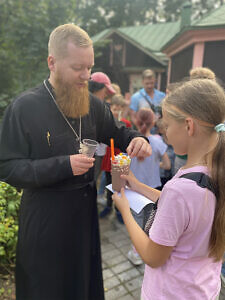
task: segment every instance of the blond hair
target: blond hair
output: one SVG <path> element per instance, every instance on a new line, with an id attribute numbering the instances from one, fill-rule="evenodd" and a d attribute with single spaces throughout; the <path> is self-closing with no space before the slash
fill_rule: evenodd
<path id="1" fill-rule="evenodd" d="M 120 94 L 116 94 L 112 96 L 111 101 L 111 105 L 117 105 L 123 107 L 127 104 L 126 103 L 124 97 Z"/>
<path id="2" fill-rule="evenodd" d="M 225 122 L 225 94 L 223 89 L 214 80 L 204 79 L 193 79 L 192 81 L 186 82 L 164 98 L 162 106 L 164 111 L 166 111 L 170 116 L 178 121 L 184 121 L 187 116 L 190 116 L 197 120 L 201 125 L 205 126 L 205 130 L 207 130 L 209 135 L 214 132 L 214 127 L 220 123 Z M 218 142 L 212 152 L 206 154 L 205 161 L 209 161 L 211 153 L 211 160 L 209 164 L 211 167 L 211 176 L 212 184 L 214 188 L 216 197 L 216 207 L 209 245 L 209 255 L 217 260 L 221 259 L 225 250 L 225 170 L 225 132 L 222 131 L 218 133 Z"/>
<path id="3" fill-rule="evenodd" d="M 153 70 L 149 69 L 147 69 L 143 71 L 142 75 L 142 79 L 146 79 L 147 78 L 152 79 L 150 78 L 155 78 L 155 74 Z"/>
<path id="4" fill-rule="evenodd" d="M 111 85 L 116 92 L 116 94 L 121 94 L 121 90 L 119 85 L 115 83 L 112 83 Z"/>
<path id="5" fill-rule="evenodd" d="M 66 56 L 67 54 L 67 46 L 69 42 L 71 42 L 75 45 L 79 47 L 86 47 L 91 46 L 93 45 L 92 41 L 86 31 L 85 31 L 78 26 L 73 24 L 65 24 L 59 26 L 54 29 L 50 35 L 48 45 L 48 54 L 54 56 L 58 58 L 62 58 Z"/>
<path id="6" fill-rule="evenodd" d="M 215 80 L 216 78 L 215 73 L 211 70 L 209 68 L 201 67 L 197 67 L 195 68 L 190 70 L 189 75 L 190 73 L 190 77 L 191 81 L 193 79 L 206 79 Z"/>

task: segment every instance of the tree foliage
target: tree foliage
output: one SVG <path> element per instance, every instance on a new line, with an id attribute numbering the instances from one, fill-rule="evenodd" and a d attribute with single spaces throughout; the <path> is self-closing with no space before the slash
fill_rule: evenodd
<path id="1" fill-rule="evenodd" d="M 15 263 L 16 249 L 17 240 L 18 224 L 18 213 L 20 201 L 21 194 L 16 189 L 5 183 L 0 182 L 0 270 L 8 271 L 12 267 L 13 267 Z"/>
<path id="2" fill-rule="evenodd" d="M 189 1 L 177 0 L 162 0 L 161 3 L 161 9 L 160 11 L 161 13 L 159 17 L 160 20 L 160 18 L 168 22 L 178 20 L 180 16 L 181 10 L 183 5 Z M 211 11 L 217 7 L 221 6 L 224 2 L 224 0 L 194 0 L 190 1 L 192 4 L 192 19 L 197 19 L 201 17 L 206 13 Z"/>
<path id="3" fill-rule="evenodd" d="M 154 19 L 154 17 L 157 5 L 158 0 L 92 0 L 81 0 L 77 2 L 77 7 L 76 11 L 77 15 L 75 19 L 75 22 L 80 24 L 91 36 L 106 28 L 115 28 L 123 26 L 131 26 L 140 24 L 144 24 L 148 23 Z"/>
<path id="4" fill-rule="evenodd" d="M 28 88 L 38 83 L 46 77 L 48 73 L 46 60 L 47 56 L 47 45 L 49 34 L 55 27 L 63 23 L 70 22 L 73 17 L 75 6 L 75 0 L 33 0 L 29 1 L 25 0 L 1 0 L 0 5 L 0 71 L 0 114 L 8 103 L 11 97 Z"/>
<path id="5" fill-rule="evenodd" d="M 0 118 L 5 107 L 11 98 L 20 92 L 37 84 L 47 76 L 48 72 L 46 60 L 47 56 L 47 44 L 49 35 L 53 28 L 61 24 L 69 22 L 73 22 L 79 25 L 87 31 L 91 37 L 107 28 L 115 28 L 123 26 L 131 26 L 158 22 L 173 21 L 179 18 L 182 5 L 184 4 L 184 0 L 63 0 L 1 0 L 0 3 L 0 103 Z M 199 18 L 203 14 L 224 3 L 224 0 L 192 0 L 193 10 L 193 18 Z"/>
<path id="6" fill-rule="evenodd" d="M 92 35 L 96 34 L 101 31 L 107 28 L 115 28 L 125 26 L 131 26 L 150 23 L 175 21 L 179 19 L 182 6 L 183 6 L 186 1 L 180 0 L 79 0 L 77 3 L 75 22 L 79 24 Z M 225 0 L 192 0 L 192 10 L 194 18 L 199 18 L 205 13 L 223 4 Z"/>

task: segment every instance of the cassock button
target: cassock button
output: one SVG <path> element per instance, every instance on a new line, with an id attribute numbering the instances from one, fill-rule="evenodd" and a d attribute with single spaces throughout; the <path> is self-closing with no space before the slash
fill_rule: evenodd
<path id="1" fill-rule="evenodd" d="M 84 178 L 87 179 L 88 175 L 86 174 L 85 173 Z"/>
<path id="2" fill-rule="evenodd" d="M 87 193 L 84 193 L 84 197 L 87 197 Z"/>

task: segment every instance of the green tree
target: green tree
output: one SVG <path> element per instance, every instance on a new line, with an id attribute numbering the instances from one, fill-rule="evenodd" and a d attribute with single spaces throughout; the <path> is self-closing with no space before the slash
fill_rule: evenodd
<path id="1" fill-rule="evenodd" d="M 160 22 L 167 22 L 179 20 L 182 6 L 187 1 L 179 0 L 79 0 L 77 2 L 75 23 L 79 24 L 81 26 L 92 36 L 107 28 L 116 28 L 126 26 L 132 26 Z M 192 6 L 193 18 L 200 18 L 204 13 L 208 12 L 224 3 L 224 0 L 192 0 Z"/>
<path id="2" fill-rule="evenodd" d="M 160 10 L 160 16 L 158 13 L 158 19 L 160 22 L 160 19 L 169 22 L 178 20 L 180 17 L 181 10 L 184 3 L 185 3 L 189 1 L 178 0 L 159 0 L 160 6 L 159 4 Z M 192 3 L 192 19 L 197 19 L 201 17 L 206 13 L 209 12 L 225 3 L 225 1 L 223 0 L 193 0 L 188 2 Z"/>
<path id="3" fill-rule="evenodd" d="M 21 193 L 20 193 L 13 187 L 3 182 L 0 182 L 0 271 L 5 271 L 9 272 L 11 268 L 13 268 L 15 263 L 16 251 L 17 238 L 18 226 L 18 214 L 20 202 Z"/>
<path id="4" fill-rule="evenodd" d="M 75 19 L 75 22 L 82 26 L 91 36 L 107 28 L 115 28 L 123 26 L 131 26 L 140 24 L 144 24 L 155 21 L 155 17 L 157 9 L 157 4 L 158 0 L 93 0 L 81 0 L 77 2 L 77 7 L 76 9 L 77 15 Z"/>
<path id="5" fill-rule="evenodd" d="M 76 0 L 33 0 L 29 1 L 25 0 L 1 0 L 0 7 L 0 67 L 1 71 L 0 78 L 0 115 L 12 97 L 20 92 L 37 84 L 46 77 L 48 73 L 47 62 L 47 45 L 49 34 L 55 27 L 61 24 L 69 22 L 74 19 L 75 6 Z"/>
<path id="6" fill-rule="evenodd" d="M 49 33 L 58 25 L 69 22 L 73 22 L 79 25 L 87 31 L 91 37 L 107 28 L 117 28 L 123 26 L 131 26 L 159 22 L 179 20 L 181 8 L 184 3 L 182 0 L 63 0 L 1 0 L 0 3 L 0 108 L 0 118 L 5 107 L 14 96 L 22 91 L 39 83 L 47 76 L 48 70 L 46 61 L 47 57 L 47 45 Z M 215 7 L 224 4 L 224 0 L 192 0 L 192 6 L 193 18 L 198 18 Z"/>
<path id="7" fill-rule="evenodd" d="M 192 13 L 193 11 L 193 18 L 197 19 L 202 17 L 203 15 L 224 4 L 225 3 L 224 0 L 197 0 L 193 2 Z"/>

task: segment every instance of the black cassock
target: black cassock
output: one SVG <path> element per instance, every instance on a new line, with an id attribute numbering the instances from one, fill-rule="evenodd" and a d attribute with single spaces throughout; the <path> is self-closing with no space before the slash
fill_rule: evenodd
<path id="1" fill-rule="evenodd" d="M 27 92 L 18 97 L 7 109 L 3 120 L 0 138 L 0 180 L 7 182 L 12 185 L 23 189 L 20 212 L 16 270 L 16 288 L 17 300 L 99 300 L 104 299 L 100 247 L 99 230 L 96 199 L 96 189 L 93 179 L 93 168 L 83 175 L 79 176 L 73 176 L 68 155 L 79 153 L 79 142 L 71 129 L 62 116 L 43 83 L 38 87 Z M 115 139 L 115 145 L 124 151 L 133 137 L 140 135 L 136 132 L 123 127 L 118 128 L 108 107 L 90 94 L 90 114 L 81 118 L 81 139 L 87 138 L 108 144 L 111 137 Z M 68 120 L 79 136 L 79 118 Z M 46 79 L 46 84 L 53 94 L 52 88 Z"/>

